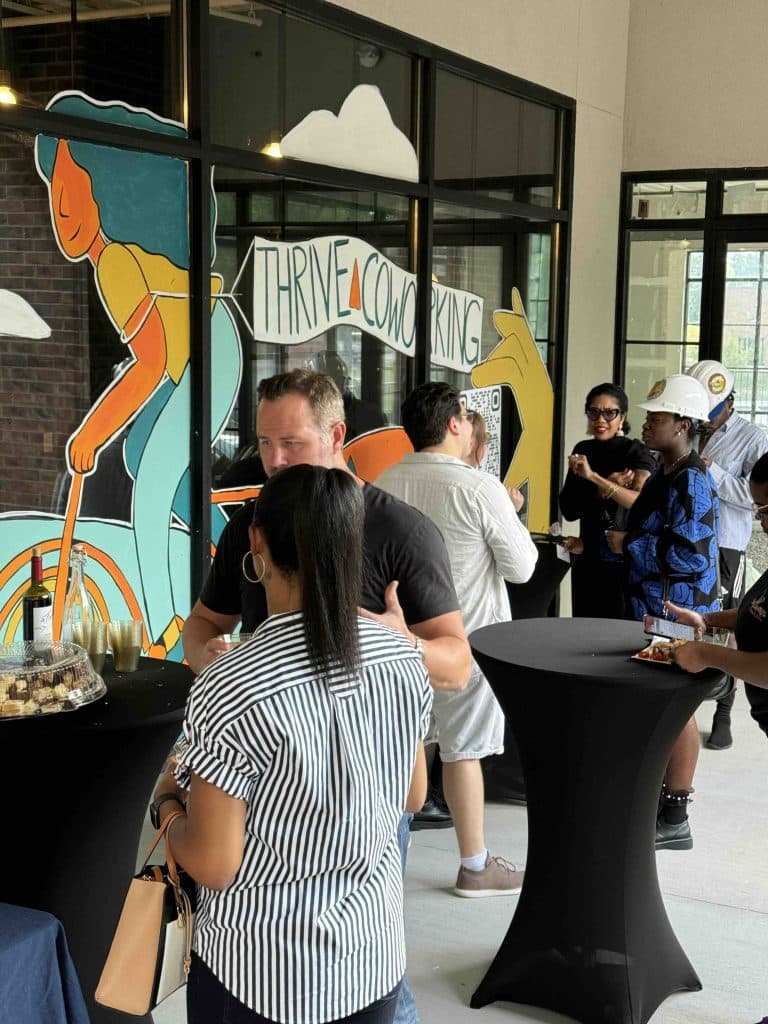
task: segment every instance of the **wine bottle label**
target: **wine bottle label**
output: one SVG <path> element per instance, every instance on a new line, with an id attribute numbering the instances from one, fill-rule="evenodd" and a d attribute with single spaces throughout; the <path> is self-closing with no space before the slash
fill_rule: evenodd
<path id="1" fill-rule="evenodd" d="M 51 604 L 47 606 L 32 608 L 33 624 L 33 638 L 35 642 L 42 643 L 51 643 L 53 636 L 53 609 Z"/>

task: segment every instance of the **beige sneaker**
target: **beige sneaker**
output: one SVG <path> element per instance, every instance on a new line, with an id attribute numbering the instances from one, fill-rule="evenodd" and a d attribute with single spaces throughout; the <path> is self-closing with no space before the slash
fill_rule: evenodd
<path id="1" fill-rule="evenodd" d="M 484 869 L 480 871 L 472 871 L 460 866 L 454 890 L 455 894 L 462 897 L 473 898 L 519 894 L 522 888 L 525 871 L 518 871 L 514 865 L 500 856 L 493 857 L 489 855 Z"/>

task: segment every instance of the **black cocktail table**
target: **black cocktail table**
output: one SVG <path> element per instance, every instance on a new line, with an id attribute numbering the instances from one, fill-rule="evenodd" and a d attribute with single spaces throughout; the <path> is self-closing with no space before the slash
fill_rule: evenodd
<path id="1" fill-rule="evenodd" d="M 70 713 L 0 722 L 0 777 L 3 781 L 4 842 L 0 844 L 0 900 L 50 912 L 62 922 L 93 1024 L 115 1024 L 126 1021 L 125 1015 L 95 1005 L 93 994 L 105 960 L 135 863 L 142 825 L 154 782 L 181 727 L 186 700 L 194 676 L 188 666 L 142 657 L 137 673 L 114 673 L 110 657 L 102 674 L 109 690 L 105 698 Z"/>
<path id="2" fill-rule="evenodd" d="M 628 660 L 647 641 L 640 624 L 619 620 L 546 618 L 498 624 L 475 631 L 470 638 L 473 653 L 499 699 L 519 748 L 526 783 L 529 839 L 525 881 L 510 928 L 492 964 L 470 1003 L 476 1008 L 501 999 L 547 1007 L 589 1024 L 644 1024 L 669 993 L 701 989 L 701 983 L 677 941 L 667 917 L 658 884 L 654 846 L 658 798 L 667 760 L 682 727 L 722 676 L 713 670 L 693 677 L 674 667 L 649 665 Z"/>

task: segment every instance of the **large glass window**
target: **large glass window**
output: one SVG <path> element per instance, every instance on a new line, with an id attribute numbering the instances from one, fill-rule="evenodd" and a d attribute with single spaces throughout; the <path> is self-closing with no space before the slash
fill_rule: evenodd
<path id="1" fill-rule="evenodd" d="M 409 271 L 407 204 L 401 197 L 306 186 L 298 182 L 218 168 L 215 177 L 218 198 L 223 199 L 227 223 L 218 222 L 215 269 L 224 275 L 224 293 L 230 294 L 244 350 L 245 414 L 237 419 L 240 453 L 252 451 L 255 440 L 253 417 L 259 380 L 302 366 L 331 374 L 344 394 L 349 440 L 369 430 L 399 422 L 400 406 L 407 390 L 408 364 L 415 354 L 415 337 L 401 325 L 415 314 L 416 283 Z M 221 461 L 214 468 L 215 477 L 229 479 L 228 463 Z M 276 317 L 281 317 L 283 338 L 273 340 Z M 412 348 L 411 354 L 396 347 L 398 339 Z M 392 328 L 395 344 L 382 337 Z M 260 224 L 257 213 L 267 212 L 270 216 Z"/>
<path id="2" fill-rule="evenodd" d="M 631 216 L 636 219 L 680 219 L 701 218 L 705 217 L 706 199 L 706 181 L 675 181 L 673 182 L 639 182 L 632 185 L 631 198 Z"/>
<path id="3" fill-rule="evenodd" d="M 723 190 L 723 214 L 768 214 L 768 178 L 759 180 L 725 180 Z"/>
<path id="4" fill-rule="evenodd" d="M 700 252 L 703 244 L 703 235 L 700 231 L 694 234 L 673 232 L 664 235 L 634 231 L 630 233 L 628 293 L 627 340 L 677 342 L 698 340 L 697 336 L 699 316 L 700 288 L 691 288 L 688 273 L 690 253 Z"/>
<path id="5" fill-rule="evenodd" d="M 13 88 L 20 104 L 35 107 L 46 106 L 52 97 L 63 90 L 79 90 L 96 100 L 111 102 L 117 99 L 133 106 L 146 108 L 163 117 L 183 121 L 184 78 L 179 24 L 172 16 L 173 4 L 162 14 L 153 9 L 150 16 L 136 16 L 141 11 L 134 4 L 117 0 L 109 5 L 109 17 L 105 18 L 106 10 L 78 5 L 77 20 L 73 21 L 70 5 L 30 6 L 7 4 L 3 6 L 3 37 L 5 54 Z M 161 130 L 147 124 L 146 130 Z"/>
<path id="6" fill-rule="evenodd" d="M 549 285 L 551 270 L 550 230 L 531 230 L 530 226 L 511 218 L 495 217 L 490 224 L 481 211 L 445 203 L 436 205 L 435 245 L 433 251 L 433 275 L 438 283 L 477 295 L 483 302 L 480 341 L 470 352 L 467 340 L 467 350 L 474 363 L 482 362 L 499 343 L 500 336 L 492 318 L 496 310 L 510 308 L 512 288 L 516 288 L 520 294 L 534 341 L 545 364 L 549 365 Z M 453 353 L 446 339 L 447 330 L 433 331 L 431 379 L 448 379 L 462 387 L 470 387 L 468 368 L 463 372 L 451 367 Z"/>
<path id="7" fill-rule="evenodd" d="M 440 69 L 437 75 L 437 114 L 435 140 L 435 178 L 442 186 L 474 191 L 488 196 L 511 199 L 547 206 L 553 205 L 555 134 L 555 113 L 553 109 L 470 80 Z"/>
<path id="8" fill-rule="evenodd" d="M 758 169 L 735 180 L 725 170 L 686 175 L 686 180 L 645 181 L 624 177 L 623 264 L 625 283 L 618 297 L 622 307 L 620 344 L 625 368 L 625 384 L 635 402 L 659 376 L 680 372 L 702 357 L 718 359 L 734 372 L 737 411 L 768 430 L 768 312 L 768 227 L 766 223 L 768 172 Z M 656 223 L 641 226 L 640 221 L 666 221 L 677 219 L 675 226 Z"/>
<path id="9" fill-rule="evenodd" d="M 726 261 L 726 272 L 722 335 L 722 360 L 726 366 L 734 371 L 734 386 L 737 410 L 762 427 L 768 428 L 768 243 L 754 244 L 749 246 L 734 244 L 728 246 Z"/>
<path id="10" fill-rule="evenodd" d="M 350 35 L 298 19 L 262 4 L 252 6 L 247 14 L 235 17 L 226 10 L 212 4 L 209 17 L 211 66 L 217 70 L 210 80 L 213 141 L 232 146 L 260 151 L 275 143 L 313 111 L 329 111 L 336 116 L 350 92 L 358 85 L 370 85 L 379 90 L 397 128 L 410 138 L 412 134 L 411 59 L 397 52 Z M 348 131 L 348 125 L 338 125 L 335 130 Z"/>

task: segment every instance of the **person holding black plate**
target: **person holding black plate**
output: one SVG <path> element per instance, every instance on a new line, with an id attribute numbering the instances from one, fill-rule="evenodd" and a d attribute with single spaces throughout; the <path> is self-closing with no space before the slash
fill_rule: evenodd
<path id="1" fill-rule="evenodd" d="M 590 390 L 585 401 L 589 439 L 578 443 L 569 458 L 569 470 L 559 498 L 560 507 L 565 520 L 580 520 L 580 538 L 566 538 L 563 545 L 575 556 L 572 571 L 573 617 L 622 618 L 624 613 L 624 570 L 622 557 L 609 549 L 605 536 L 607 529 L 625 530 L 626 512 L 634 503 L 641 488 L 656 467 L 656 461 L 643 443 L 627 436 L 629 425 L 626 420 L 628 401 L 625 390 L 611 383 L 602 383 Z"/>
<path id="2" fill-rule="evenodd" d="M 766 571 L 748 591 L 737 608 L 701 614 L 667 602 L 666 608 L 680 622 L 701 630 L 712 627 L 733 630 L 737 649 L 701 642 L 689 642 L 675 651 L 675 662 L 688 672 L 696 673 L 708 668 L 716 668 L 744 681 L 754 720 L 768 736 L 768 573 Z M 764 533 L 768 533 L 768 454 L 764 454 L 755 464 L 750 474 L 749 487 L 755 507 L 754 512 Z"/>

